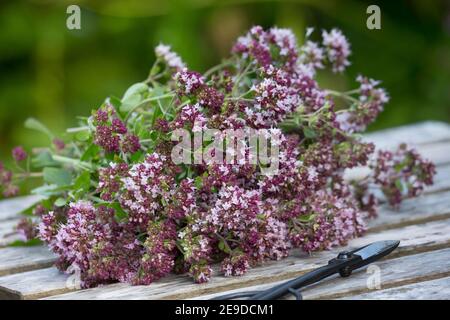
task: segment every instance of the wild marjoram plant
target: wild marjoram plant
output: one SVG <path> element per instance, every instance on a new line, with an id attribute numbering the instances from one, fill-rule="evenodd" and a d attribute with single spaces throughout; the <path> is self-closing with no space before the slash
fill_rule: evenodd
<path id="1" fill-rule="evenodd" d="M 321 44 L 312 40 L 310 29 L 307 33 L 307 41 L 299 48 L 291 30 L 275 28 L 265 31 L 258 25 L 236 41 L 229 59 L 202 74 L 187 69 L 178 55 L 162 44 L 156 47 L 156 60 L 147 79 L 130 87 L 121 100 L 111 97 L 89 117 L 80 119 L 80 127 L 68 129 L 65 141 L 55 138 L 38 120 L 28 120 L 25 126 L 45 132 L 52 140 L 52 147 L 35 149 L 32 158 L 20 146 L 12 150 L 17 169 L 14 173 L 0 166 L 1 190 L 5 196 L 14 196 L 18 193 L 17 183 L 24 179 L 43 179 L 43 185 L 32 192 L 47 197 L 32 209 L 37 218 L 23 218 L 17 229 L 27 239 L 40 238 L 59 256 L 57 266 L 64 271 L 71 266 L 80 269 L 83 287 L 117 281 L 135 284 L 147 284 L 172 272 L 187 272 L 199 283 L 208 281 L 212 272 L 211 265 L 218 262 L 225 276 L 244 274 L 249 268 L 269 259 L 280 259 L 288 255 L 290 249 L 298 247 L 309 253 L 344 244 L 365 231 L 365 221 L 376 216 L 377 200 L 372 190 L 378 185 L 390 205 L 398 206 L 405 197 L 416 196 L 433 181 L 434 165 L 403 145 L 396 151 L 380 151 L 374 156 L 374 144 L 362 142 L 359 135 L 381 112 L 389 97 L 376 81 L 359 75 L 359 88 L 345 93 L 320 88 L 315 79 L 316 70 L 330 66 L 333 72 L 342 72 L 349 64 L 350 45 L 340 30 L 323 31 Z M 269 134 L 278 133 L 277 145 L 279 165 L 274 174 L 262 174 L 263 164 L 245 161 L 174 163 L 172 151 L 179 142 L 170 135 L 175 129 L 184 129 L 191 133 L 214 128 L 223 139 L 225 131 L 250 128 L 266 130 Z M 367 165 L 372 168 L 372 175 L 358 181 L 343 180 L 344 169 Z M 202 141 L 189 155 L 209 147 L 211 142 Z M 250 147 L 245 145 L 242 153 L 248 156 Z M 225 149 L 232 144 L 225 136 Z M 212 150 L 212 156 L 223 151 Z"/>

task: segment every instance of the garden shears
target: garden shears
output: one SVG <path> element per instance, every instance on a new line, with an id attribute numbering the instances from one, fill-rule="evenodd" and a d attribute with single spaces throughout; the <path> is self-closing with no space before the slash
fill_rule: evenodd
<path id="1" fill-rule="evenodd" d="M 340 274 L 341 277 L 347 277 L 351 275 L 352 271 L 360 268 L 380 259 L 389 254 L 399 246 L 399 241 L 388 240 L 386 241 L 379 241 L 351 251 L 344 251 L 339 253 L 336 258 L 331 259 L 328 264 L 296 278 L 262 291 L 248 291 L 229 294 L 213 298 L 213 300 L 228 300 L 242 298 L 246 298 L 249 300 L 273 300 L 291 294 L 295 296 L 296 300 L 302 300 L 302 295 L 300 289 L 307 286 L 322 280 L 334 274 Z"/>

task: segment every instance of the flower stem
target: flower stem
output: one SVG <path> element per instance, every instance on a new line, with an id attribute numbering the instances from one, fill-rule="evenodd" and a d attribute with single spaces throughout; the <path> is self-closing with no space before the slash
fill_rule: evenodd
<path id="1" fill-rule="evenodd" d="M 80 160 L 62 156 L 58 155 L 52 155 L 53 160 L 65 164 L 69 164 L 79 168 L 84 169 L 93 170 L 93 165 L 87 162 L 84 162 Z"/>

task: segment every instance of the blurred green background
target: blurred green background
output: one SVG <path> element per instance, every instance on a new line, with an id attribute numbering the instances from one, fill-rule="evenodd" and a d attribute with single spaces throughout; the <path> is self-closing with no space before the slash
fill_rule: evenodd
<path id="1" fill-rule="evenodd" d="M 450 1 L 409 0 L 385 1 L 327 0 L 268 1 L 246 0 L 219 0 L 99 1 L 2 1 L 0 5 L 0 161 L 10 158 L 10 147 L 19 144 L 29 147 L 47 144 L 46 137 L 23 128 L 24 119 L 31 116 L 38 118 L 57 134 L 62 134 L 66 127 L 76 125 L 76 115 L 87 115 L 109 95 L 121 96 L 128 86 L 145 78 L 154 59 L 153 47 L 161 41 L 172 45 L 193 70 L 204 71 L 227 55 L 235 39 L 253 25 L 288 27 L 293 29 L 301 42 L 307 26 L 314 26 L 318 30 L 335 26 L 343 30 L 352 43 L 352 64 L 345 76 L 320 73 L 321 86 L 339 89 L 352 88 L 354 79 L 358 73 L 382 80 L 392 99 L 385 111 L 371 130 L 429 119 L 450 121 Z M 369 4 L 379 4 L 382 12 L 382 30 L 368 30 L 366 26 L 366 9 Z M 66 25 L 66 9 L 69 4 L 78 4 L 81 8 L 81 30 L 67 30 Z"/>

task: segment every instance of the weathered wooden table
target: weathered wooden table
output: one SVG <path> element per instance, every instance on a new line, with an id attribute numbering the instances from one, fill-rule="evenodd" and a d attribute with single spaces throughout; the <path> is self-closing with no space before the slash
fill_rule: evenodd
<path id="1" fill-rule="evenodd" d="M 376 263 L 376 267 L 364 268 L 356 272 L 349 278 L 344 279 L 335 277 L 309 287 L 304 292 L 304 299 L 450 299 L 450 125 L 438 122 L 427 122 L 369 134 L 366 139 L 375 142 L 378 147 L 391 147 L 401 142 L 406 142 L 417 147 L 422 154 L 437 164 L 437 174 L 434 185 L 426 190 L 425 194 L 419 198 L 406 200 L 398 211 L 394 211 L 384 204 L 380 205 L 380 217 L 370 222 L 369 229 L 364 237 L 350 241 L 348 248 L 354 248 L 378 240 L 401 240 L 399 248 L 385 259 Z M 170 276 L 148 286 L 130 286 L 126 284 L 114 284 L 86 290 L 78 290 L 72 277 L 60 273 L 52 266 L 55 256 L 44 247 L 7 247 L 8 243 L 16 240 L 16 236 L 11 234 L 12 229 L 19 218 L 16 213 L 36 201 L 36 197 L 25 197 L 0 202 L 0 299 L 165 299 L 207 299 L 216 295 L 244 290 L 254 290 L 271 286 L 277 282 L 297 276 L 322 265 L 344 248 L 338 248 L 333 251 L 316 253 L 310 256 L 296 251 L 288 258 L 277 262 L 270 262 L 251 270 L 245 276 L 228 278 L 218 275 L 214 276 L 209 283 L 201 285 L 194 284 L 187 276 Z M 349 173 L 355 175 L 362 174 L 363 169 Z M 377 279 L 381 280 L 377 287 Z"/>

